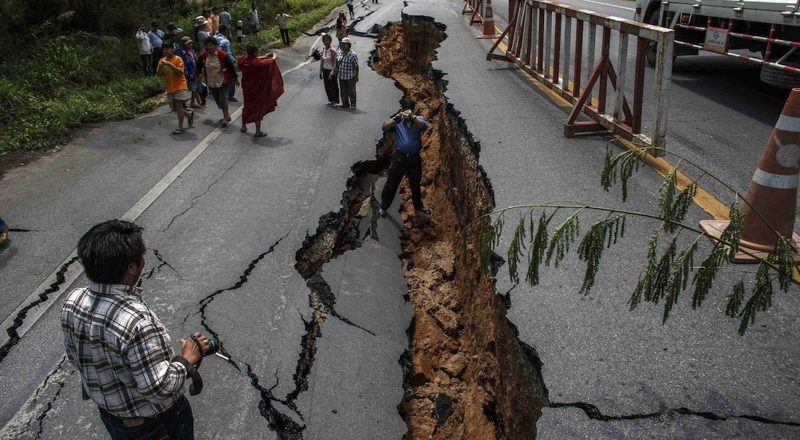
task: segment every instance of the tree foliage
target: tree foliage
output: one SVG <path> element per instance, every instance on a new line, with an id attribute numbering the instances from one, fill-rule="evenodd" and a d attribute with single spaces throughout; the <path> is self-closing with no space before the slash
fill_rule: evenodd
<path id="1" fill-rule="evenodd" d="M 628 300 L 629 310 L 634 310 L 643 302 L 662 305 L 662 323 L 666 322 L 683 292 L 691 290 L 690 305 L 699 309 L 712 291 L 715 281 L 738 252 L 746 252 L 739 247 L 744 220 L 740 205 L 747 201 L 730 186 L 696 164 L 684 158 L 664 178 L 658 190 L 658 212 L 650 213 L 571 202 L 543 203 L 521 205 L 500 209 L 488 215 L 495 219 L 480 235 L 480 262 L 482 270 L 488 271 L 492 253 L 500 245 L 506 214 L 517 210 L 521 213 L 515 223 L 506 254 L 510 279 L 519 283 L 521 269 L 525 269 L 525 281 L 532 286 L 539 285 L 541 265 L 558 267 L 574 247 L 579 260 L 586 263 L 579 294 L 588 296 L 596 281 L 604 251 L 624 237 L 627 217 L 640 218 L 654 222 L 656 226 L 648 241 L 646 263 Z M 787 293 L 793 284 L 796 250 L 788 240 L 776 233 L 776 247 L 766 258 L 751 254 L 758 262 L 756 272 L 730 271 L 739 277 L 726 299 L 725 315 L 739 319 L 739 334 L 744 334 L 759 313 L 770 309 L 775 288 Z M 730 223 L 709 251 L 700 246 L 700 241 L 710 238 L 704 231 L 684 222 L 698 187 L 695 180 L 682 189 L 678 189 L 677 176 L 681 163 L 687 163 L 731 190 Z M 628 200 L 629 181 L 643 165 L 648 148 L 633 149 L 614 154 L 609 144 L 601 174 L 601 187 L 607 191 L 619 183 L 623 201 Z M 580 228 L 581 218 L 591 212 L 603 212 L 606 216 L 594 222 L 583 234 Z M 551 224 L 558 211 L 567 211 L 567 216 L 552 228 Z M 477 221 L 468 227 L 483 224 Z"/>

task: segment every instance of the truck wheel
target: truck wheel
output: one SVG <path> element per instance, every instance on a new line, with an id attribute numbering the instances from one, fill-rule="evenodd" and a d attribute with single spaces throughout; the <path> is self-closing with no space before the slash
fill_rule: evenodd
<path id="1" fill-rule="evenodd" d="M 760 75 L 761 81 L 773 87 L 784 89 L 790 89 L 800 87 L 800 74 L 789 72 L 779 68 L 767 65 L 762 65 Z"/>

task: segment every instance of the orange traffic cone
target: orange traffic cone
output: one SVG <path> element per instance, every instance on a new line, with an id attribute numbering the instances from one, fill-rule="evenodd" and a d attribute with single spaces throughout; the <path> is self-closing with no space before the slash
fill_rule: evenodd
<path id="1" fill-rule="evenodd" d="M 795 219 L 797 190 L 800 167 L 800 89 L 793 89 L 776 124 L 751 181 L 746 197 L 748 204 L 743 207 L 744 222 L 742 236 L 739 246 L 755 256 L 766 257 L 774 248 L 777 240 L 776 231 L 782 236 L 791 239 L 796 249 L 800 249 L 800 236 L 793 232 Z M 728 221 L 707 220 L 701 222 L 701 226 L 710 235 L 718 238 L 728 225 Z M 752 263 L 758 261 L 752 256 L 739 252 L 734 259 L 735 262 Z"/>
<path id="2" fill-rule="evenodd" d="M 494 38 L 497 34 L 496 29 L 493 17 L 493 13 L 491 0 L 485 0 L 485 6 L 484 13 L 482 18 L 483 24 L 483 38 Z"/>

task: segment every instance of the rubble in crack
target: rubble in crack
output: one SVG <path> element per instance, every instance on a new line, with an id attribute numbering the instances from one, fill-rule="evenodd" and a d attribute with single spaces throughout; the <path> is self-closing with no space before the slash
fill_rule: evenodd
<path id="1" fill-rule="evenodd" d="M 477 260 L 478 228 L 462 228 L 492 210 L 494 202 L 490 183 L 478 162 L 479 148 L 455 110 L 446 101 L 441 73 L 431 70 L 437 47 L 445 37 L 443 26 L 426 17 L 404 16 L 402 22 L 391 25 L 381 34 L 371 65 L 379 73 L 395 80 L 405 98 L 414 101 L 418 112 L 429 120 L 431 127 L 423 137 L 423 197 L 432 214 L 415 216 L 406 182 L 401 189 L 403 200 L 400 217 L 405 222 L 402 260 L 414 317 L 409 333 L 410 351 L 400 359 L 406 370 L 405 396 L 398 409 L 408 425 L 407 438 L 532 439 L 536 434 L 536 421 L 548 400 L 531 349 L 517 339 L 515 328 L 506 317 L 506 305 L 502 297 L 496 294 L 492 277 L 480 272 Z"/>

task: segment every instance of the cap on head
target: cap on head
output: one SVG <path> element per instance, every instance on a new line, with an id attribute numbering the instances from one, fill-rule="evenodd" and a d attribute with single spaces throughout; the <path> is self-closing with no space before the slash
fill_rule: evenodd
<path id="1" fill-rule="evenodd" d="M 206 24 L 207 22 L 206 18 L 202 16 L 198 16 L 195 18 L 195 22 L 196 26 L 202 26 Z"/>
<path id="2" fill-rule="evenodd" d="M 340 42 L 340 44 L 347 44 L 349 47 L 351 44 L 351 39 L 350 41 L 349 37 L 344 37 Z"/>
<path id="3" fill-rule="evenodd" d="M 181 39 L 181 44 L 184 46 L 189 45 L 187 44 L 192 44 L 193 42 L 190 36 L 183 36 Z"/>

